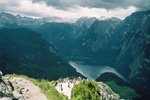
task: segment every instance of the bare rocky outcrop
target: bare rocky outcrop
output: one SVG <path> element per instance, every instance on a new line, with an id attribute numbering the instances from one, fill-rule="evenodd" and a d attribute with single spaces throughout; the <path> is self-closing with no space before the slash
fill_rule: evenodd
<path id="1" fill-rule="evenodd" d="M 26 100 L 47 100 L 47 97 L 41 92 L 40 88 L 36 86 L 31 82 L 23 78 L 15 77 L 10 78 L 9 80 L 12 84 L 16 92 L 17 93 L 18 93 L 22 96 L 24 96 L 22 97 Z"/>
<path id="2" fill-rule="evenodd" d="M 7 100 L 5 99 L 9 100 L 10 98 L 10 100 L 14 98 L 13 93 L 14 89 L 12 85 L 7 79 L 8 78 L 3 77 L 3 75 L 1 71 L 0 72 L 0 99 L 4 100 L 2 99 Z"/>
<path id="3" fill-rule="evenodd" d="M 31 82 L 23 78 L 15 77 L 10 77 L 2 76 L 2 74 L 0 71 L 0 100 L 48 100 L 46 96 L 41 92 L 40 88 L 36 86 Z"/>

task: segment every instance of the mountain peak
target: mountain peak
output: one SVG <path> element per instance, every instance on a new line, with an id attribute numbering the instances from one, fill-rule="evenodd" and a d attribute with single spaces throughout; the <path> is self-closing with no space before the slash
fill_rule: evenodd
<path id="1" fill-rule="evenodd" d="M 103 21 L 108 20 L 117 21 L 121 22 L 121 19 L 120 19 L 116 17 L 110 17 L 102 16 L 97 20 L 105 20 Z"/>
<path id="2" fill-rule="evenodd" d="M 98 19 L 95 17 L 82 17 L 78 19 L 75 24 L 78 26 L 83 27 L 81 26 L 86 26 L 88 28 L 92 27 L 90 26 Z"/>
<path id="3" fill-rule="evenodd" d="M 105 16 L 101 16 L 101 17 L 97 19 L 102 20 L 107 20 L 109 18 Z"/>
<path id="4" fill-rule="evenodd" d="M 121 22 L 122 20 L 116 17 L 111 17 L 110 20 L 115 21 Z"/>

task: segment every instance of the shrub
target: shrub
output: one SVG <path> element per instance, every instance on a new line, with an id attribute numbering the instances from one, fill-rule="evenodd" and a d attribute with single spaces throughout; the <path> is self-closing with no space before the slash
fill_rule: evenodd
<path id="1" fill-rule="evenodd" d="M 94 81 L 90 81 L 84 80 L 86 81 L 83 81 L 76 85 L 74 87 L 72 90 L 72 96 L 71 94 L 72 100 L 100 100 L 101 96 L 100 93 L 100 89 L 96 82 Z"/>

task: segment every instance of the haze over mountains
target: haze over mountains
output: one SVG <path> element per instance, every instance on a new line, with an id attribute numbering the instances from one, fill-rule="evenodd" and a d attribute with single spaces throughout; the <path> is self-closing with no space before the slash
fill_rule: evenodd
<path id="1" fill-rule="evenodd" d="M 28 70 L 32 71 L 29 73 L 34 73 L 35 69 L 38 72 L 37 77 L 45 74 L 45 78 L 53 79 L 57 79 L 62 76 L 62 77 L 69 76 L 76 76 L 80 75 L 78 72 L 63 60 L 79 62 L 83 64 L 109 66 L 116 70 L 132 84 L 136 87 L 143 90 L 148 94 L 150 93 L 150 30 L 150 11 L 142 11 L 140 12 L 136 12 L 132 14 L 123 20 L 114 17 L 112 18 L 102 18 L 98 19 L 93 17 L 91 18 L 84 17 L 79 19 L 73 23 L 63 22 L 59 21 L 54 18 L 54 21 L 50 22 L 50 19 L 35 19 L 27 17 L 15 16 L 11 14 L 5 13 L 0 13 L 0 49 L 0 65 L 6 67 L 0 67 L 5 73 L 9 73 L 13 72 L 35 76 L 35 75 L 30 74 L 26 71 Z M 11 66 L 14 66 L 16 70 L 11 69 Z M 34 71 L 31 69 L 33 68 L 29 66 L 34 66 Z"/>

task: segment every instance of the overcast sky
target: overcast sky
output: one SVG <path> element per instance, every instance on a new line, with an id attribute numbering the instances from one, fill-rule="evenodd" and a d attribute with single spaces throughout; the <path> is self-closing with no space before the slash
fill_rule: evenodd
<path id="1" fill-rule="evenodd" d="M 98 18 L 102 16 L 111 17 L 117 17 L 123 19 L 127 16 L 136 11 L 145 10 L 149 10 L 150 8 L 150 1 L 148 0 L 0 0 L 0 11 L 13 13 L 14 14 L 19 14 L 24 16 L 41 17 L 49 17 L 53 16 L 65 18 L 77 18 L 85 16 L 90 17 L 96 17 Z"/>

